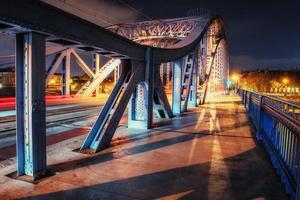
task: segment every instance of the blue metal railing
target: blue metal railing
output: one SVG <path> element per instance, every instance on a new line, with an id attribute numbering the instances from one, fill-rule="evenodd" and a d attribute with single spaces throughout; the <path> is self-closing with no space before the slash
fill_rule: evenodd
<path id="1" fill-rule="evenodd" d="M 281 178 L 281 180 L 285 185 L 286 192 L 290 195 L 291 199 L 295 199 L 300 200 L 299 156 L 300 150 L 300 105 L 283 100 L 258 93 L 239 89 L 238 93 L 241 97 L 247 111 L 250 117 L 256 132 L 257 139 L 262 142 L 271 158 L 272 164 Z"/>

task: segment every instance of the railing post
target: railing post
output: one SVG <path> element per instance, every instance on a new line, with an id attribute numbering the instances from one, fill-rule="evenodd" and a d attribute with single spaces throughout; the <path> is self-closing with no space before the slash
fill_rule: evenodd
<path id="1" fill-rule="evenodd" d="M 297 171 L 296 184 L 297 189 L 296 187 L 296 189 L 295 200 L 300 200 L 300 166 L 299 168 L 300 164 L 300 142 L 298 142 L 297 145 L 298 145 L 297 149 L 298 151 L 296 157 L 298 158 L 296 166 L 297 166 Z"/>
<path id="2" fill-rule="evenodd" d="M 258 112 L 258 116 L 257 120 L 256 124 L 257 122 L 257 127 L 256 136 L 258 140 L 261 140 L 260 132 L 261 130 L 261 126 L 262 122 L 261 124 L 262 116 L 262 105 L 263 107 L 262 102 L 263 96 L 261 95 L 259 95 L 259 102 L 258 109 L 259 107 Z"/>
<path id="3" fill-rule="evenodd" d="M 244 94 L 243 101 L 244 107 L 246 103 L 247 91 L 244 91 L 244 92 L 243 96 Z"/>
<path id="4" fill-rule="evenodd" d="M 46 123 L 45 117 L 46 113 L 45 102 L 45 36 L 37 33 L 30 32 L 28 33 L 22 33 L 16 35 L 16 102 L 17 115 L 16 116 L 16 132 L 17 139 L 16 143 L 17 147 L 17 171 L 18 175 L 28 175 L 35 179 L 42 177 L 46 174 Z"/>
<path id="5" fill-rule="evenodd" d="M 246 108 L 249 113 L 250 110 L 251 96 L 251 92 L 248 92 L 247 99 L 247 101 Z"/>

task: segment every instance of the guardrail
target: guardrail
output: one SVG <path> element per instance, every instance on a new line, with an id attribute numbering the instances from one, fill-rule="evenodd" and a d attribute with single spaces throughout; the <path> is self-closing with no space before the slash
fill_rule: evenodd
<path id="1" fill-rule="evenodd" d="M 300 200 L 299 154 L 300 150 L 300 105 L 283 100 L 258 93 L 239 89 L 237 92 L 241 97 L 255 129 L 257 139 L 263 143 L 265 148 L 270 156 L 274 167 L 281 178 L 281 180 L 285 185 L 286 192 L 290 195 L 291 199 L 295 199 Z"/>

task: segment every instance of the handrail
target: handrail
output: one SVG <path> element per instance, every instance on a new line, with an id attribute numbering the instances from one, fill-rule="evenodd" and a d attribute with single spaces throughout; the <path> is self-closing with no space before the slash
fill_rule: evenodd
<path id="1" fill-rule="evenodd" d="M 300 144 L 300 106 L 296 104 L 283 100 L 279 99 L 263 94 L 246 90 L 238 89 L 238 94 L 240 95 L 248 113 L 253 123 L 256 133 L 257 139 L 261 141 L 265 147 L 271 158 L 272 163 L 277 172 L 280 176 L 282 181 L 285 185 L 287 193 L 291 194 L 291 199 L 295 199 L 299 200 L 300 196 L 300 189 L 299 170 L 300 162 L 299 158 Z"/>
<path id="2" fill-rule="evenodd" d="M 300 104 L 299 104 L 289 101 L 275 97 L 268 95 L 267 95 L 263 93 L 259 93 L 254 91 L 246 90 L 242 90 L 245 91 L 250 92 L 255 94 L 260 95 L 264 97 L 266 97 L 270 99 L 272 99 L 279 102 L 287 104 L 291 106 L 293 106 L 299 108 L 300 108 Z"/>

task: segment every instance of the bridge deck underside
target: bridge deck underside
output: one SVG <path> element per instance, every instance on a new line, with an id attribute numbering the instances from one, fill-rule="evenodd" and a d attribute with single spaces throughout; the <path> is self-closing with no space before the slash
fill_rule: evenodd
<path id="1" fill-rule="evenodd" d="M 111 147 L 93 155 L 82 154 L 72 150 L 78 147 L 86 135 L 82 135 L 48 146 L 48 169 L 57 174 L 40 180 L 36 185 L 22 180 L 16 180 L 6 177 L 6 174 L 13 172 L 17 169 L 13 160 L 6 166 L 1 166 L 0 173 L 0 180 L 2 184 L 0 190 L 1 199 L 28 197 L 32 199 L 125 199 L 152 199 L 156 198 L 169 199 L 252 199 L 260 198 L 265 199 L 287 199 L 284 193 L 284 189 L 274 171 L 267 155 L 261 144 L 256 142 L 244 108 L 240 102 L 239 97 L 227 97 L 224 101 L 207 104 L 172 120 L 166 121 L 152 130 L 143 132 L 136 130 L 128 129 L 123 126 L 119 127 L 116 134 Z"/>

